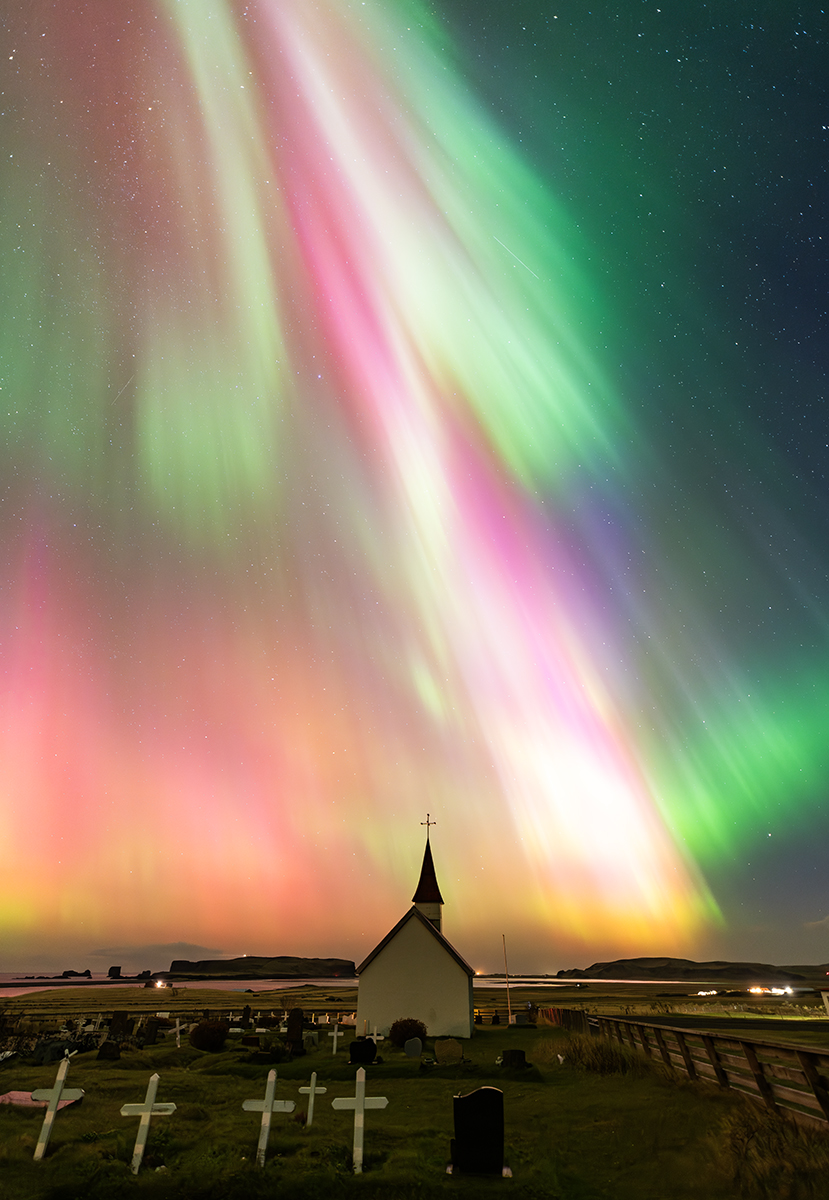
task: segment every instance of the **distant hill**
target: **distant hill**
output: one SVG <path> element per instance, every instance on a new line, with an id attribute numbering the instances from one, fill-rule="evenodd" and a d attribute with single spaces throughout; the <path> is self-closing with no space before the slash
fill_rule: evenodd
<path id="1" fill-rule="evenodd" d="M 318 978 L 356 977 L 355 961 L 332 958 L 303 958 L 287 956 L 267 957 L 243 956 L 233 959 L 189 961 L 185 960 L 173 960 L 168 974 L 191 977 L 251 979 Z"/>
<path id="2" fill-rule="evenodd" d="M 566 979 L 668 980 L 695 982 L 715 982 L 798 983 L 824 971 L 824 967 L 780 967 L 765 963 L 720 961 L 700 962 L 680 958 L 660 957 L 642 957 L 596 963 L 583 970 L 579 969 L 559 970 L 556 977 Z"/>

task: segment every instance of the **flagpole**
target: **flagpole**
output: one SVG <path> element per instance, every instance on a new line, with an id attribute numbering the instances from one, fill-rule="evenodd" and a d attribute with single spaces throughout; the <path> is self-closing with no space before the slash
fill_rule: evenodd
<path id="1" fill-rule="evenodd" d="M 512 1016 L 509 989 L 509 977 L 508 973 L 505 935 L 502 934 L 503 947 L 505 971 L 506 991 L 508 1010 L 508 1015 L 509 1023 L 511 1023 Z"/>

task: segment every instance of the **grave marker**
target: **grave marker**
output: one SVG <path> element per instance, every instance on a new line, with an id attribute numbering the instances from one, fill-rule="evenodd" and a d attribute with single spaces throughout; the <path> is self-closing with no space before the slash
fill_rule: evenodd
<path id="1" fill-rule="evenodd" d="M 327 1088 L 323 1087 L 318 1087 L 316 1083 L 317 1076 L 316 1072 L 312 1072 L 311 1078 L 309 1087 L 299 1087 L 300 1094 L 307 1094 L 309 1098 L 306 1121 L 306 1127 L 310 1126 L 313 1122 L 314 1102 L 316 1094 L 323 1094 L 327 1092 Z"/>
<path id="2" fill-rule="evenodd" d="M 303 1034 L 304 1014 L 302 1008 L 295 1007 L 290 1010 L 286 1030 L 286 1038 L 291 1054 L 298 1056 L 305 1053 L 303 1042 Z"/>
<path id="3" fill-rule="evenodd" d="M 512 1048 L 503 1050 L 501 1058 L 503 1067 L 517 1070 L 526 1068 L 530 1065 L 526 1061 L 525 1051 L 521 1049 Z"/>
<path id="4" fill-rule="evenodd" d="M 333 1032 L 329 1033 L 328 1037 L 333 1039 L 333 1054 L 336 1055 L 338 1038 L 345 1035 L 339 1029 L 338 1023 L 335 1023 Z"/>
<path id="5" fill-rule="evenodd" d="M 34 1161 L 40 1161 L 44 1156 L 50 1137 L 56 1113 L 61 1100 L 69 1102 L 83 1098 L 84 1093 L 82 1089 L 65 1089 L 65 1082 L 68 1071 L 70 1057 L 68 1052 L 59 1066 L 53 1089 L 38 1089 L 31 1093 L 31 1100 L 36 1101 L 46 1100 L 48 1104 L 40 1134 L 34 1154 Z"/>
<path id="6" fill-rule="evenodd" d="M 130 1017 L 128 1011 L 115 1011 L 109 1024 L 109 1039 L 117 1041 L 123 1040 L 129 1037 L 133 1032 L 135 1024 L 135 1019 Z"/>
<path id="7" fill-rule="evenodd" d="M 463 1049 L 459 1041 L 453 1038 L 446 1038 L 444 1039 L 436 1040 L 434 1044 L 434 1053 L 436 1062 L 440 1066 L 455 1065 L 463 1062 Z"/>
<path id="8" fill-rule="evenodd" d="M 294 1101 L 275 1100 L 274 1097 L 277 1074 L 276 1070 L 271 1070 L 268 1075 L 264 1100 L 245 1100 L 242 1106 L 244 1111 L 253 1111 L 262 1113 L 260 1133 L 257 1150 L 256 1160 L 257 1166 L 264 1167 L 271 1124 L 271 1117 L 274 1112 L 292 1113 L 296 1105 Z"/>
<path id="9" fill-rule="evenodd" d="M 349 1064 L 363 1064 L 370 1065 L 374 1063 L 376 1056 L 376 1047 L 372 1039 L 365 1038 L 360 1038 L 350 1043 Z"/>
<path id="10" fill-rule="evenodd" d="M 150 1077 L 144 1103 L 128 1104 L 123 1105 L 120 1112 L 123 1117 L 139 1115 L 140 1121 L 131 1166 L 132 1173 L 137 1175 L 142 1161 L 152 1116 L 173 1114 L 177 1106 L 173 1103 L 156 1103 L 155 1099 L 160 1079 L 159 1073 L 155 1073 Z"/>
<path id="11" fill-rule="evenodd" d="M 494 1174 L 511 1176 L 511 1172 L 504 1164 L 504 1129 L 503 1092 L 493 1087 L 482 1087 L 471 1093 L 454 1097 L 454 1127 L 455 1135 L 450 1144 L 451 1165 L 446 1171 L 451 1174 L 454 1170 L 476 1174 Z"/>
<path id="12" fill-rule="evenodd" d="M 362 1173 L 365 1115 L 365 1109 L 385 1109 L 389 1100 L 385 1097 L 366 1097 L 365 1092 L 365 1069 L 361 1067 L 356 1074 L 355 1096 L 351 1098 L 339 1098 L 332 1100 L 332 1107 L 336 1109 L 353 1109 L 354 1113 L 353 1168 L 355 1174 Z"/>

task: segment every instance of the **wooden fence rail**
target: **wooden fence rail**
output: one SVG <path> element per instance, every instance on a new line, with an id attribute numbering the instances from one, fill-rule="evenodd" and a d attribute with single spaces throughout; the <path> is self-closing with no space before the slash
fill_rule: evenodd
<path id="1" fill-rule="evenodd" d="M 798 1122 L 829 1129 L 829 1051 L 779 1044 L 705 1031 L 643 1022 L 635 1018 L 600 1016 L 578 1010 L 546 1009 L 542 1013 L 552 1022 L 574 1031 L 608 1037 L 662 1064 L 671 1072 L 678 1071 L 693 1080 L 699 1080 L 740 1092 L 776 1111 L 782 1110 Z"/>

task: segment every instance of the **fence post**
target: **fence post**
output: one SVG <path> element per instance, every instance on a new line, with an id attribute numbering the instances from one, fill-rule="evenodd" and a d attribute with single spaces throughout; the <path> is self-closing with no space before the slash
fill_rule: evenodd
<path id="1" fill-rule="evenodd" d="M 673 1063 L 666 1046 L 662 1032 L 659 1028 L 654 1028 L 654 1035 L 664 1063 L 669 1070 L 673 1070 Z"/>
<path id="2" fill-rule="evenodd" d="M 814 1056 L 806 1052 L 797 1049 L 796 1053 L 805 1077 L 821 1107 L 825 1117 L 829 1120 L 829 1092 L 827 1088 L 825 1078 L 821 1076 L 816 1069 Z"/>
<path id="3" fill-rule="evenodd" d="M 743 1051 L 756 1081 L 759 1093 L 767 1106 L 773 1110 L 777 1108 L 771 1086 L 763 1071 L 762 1065 L 759 1061 L 753 1047 L 748 1043 L 740 1042 Z"/>
<path id="4" fill-rule="evenodd" d="M 708 1034 L 702 1034 L 702 1040 L 715 1073 L 719 1086 L 726 1088 L 730 1087 L 729 1079 L 722 1065 L 717 1051 L 714 1045 L 713 1039 Z"/>
<path id="5" fill-rule="evenodd" d="M 647 1031 L 644 1025 L 639 1025 L 637 1026 L 643 1050 L 648 1058 L 651 1058 L 653 1053 L 648 1036 Z"/>
<path id="6" fill-rule="evenodd" d="M 681 1053 L 689 1079 L 694 1080 L 697 1076 L 696 1068 L 686 1042 L 684 1034 L 677 1030 L 674 1035 Z"/>

